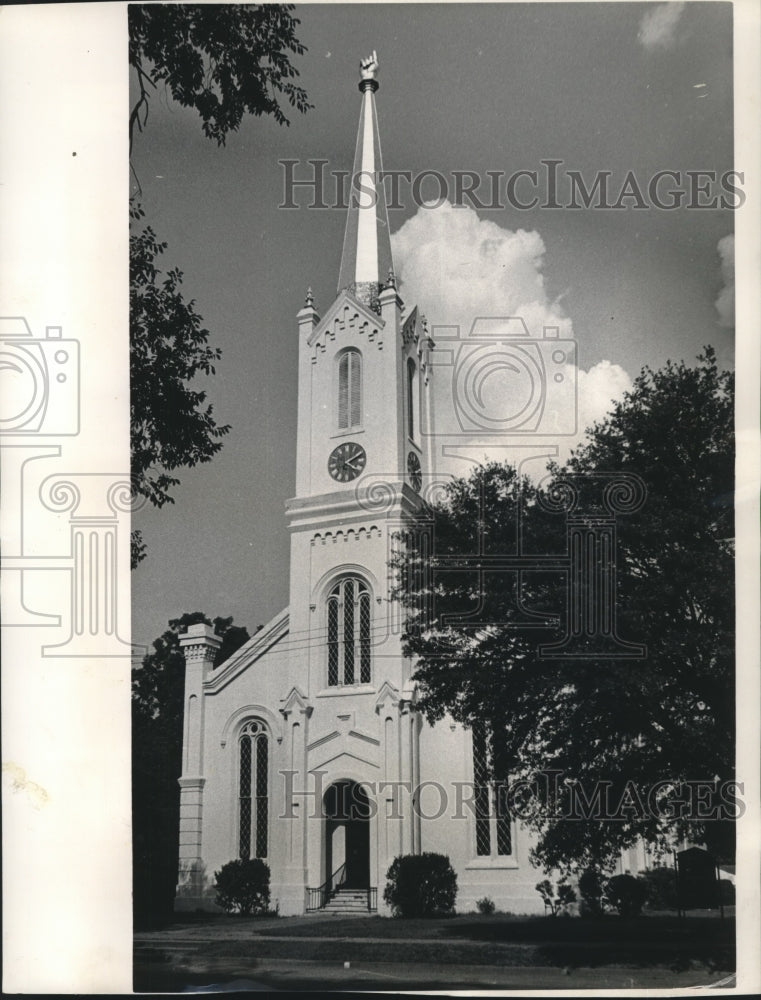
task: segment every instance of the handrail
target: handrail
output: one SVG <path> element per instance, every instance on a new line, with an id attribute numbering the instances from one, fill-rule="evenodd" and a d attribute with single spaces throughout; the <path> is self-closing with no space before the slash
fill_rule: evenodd
<path id="1" fill-rule="evenodd" d="M 344 862 L 322 885 L 317 888 L 307 888 L 308 897 L 307 902 L 307 912 L 319 909 L 323 909 L 338 890 L 345 882 L 346 876 L 346 863 Z"/>

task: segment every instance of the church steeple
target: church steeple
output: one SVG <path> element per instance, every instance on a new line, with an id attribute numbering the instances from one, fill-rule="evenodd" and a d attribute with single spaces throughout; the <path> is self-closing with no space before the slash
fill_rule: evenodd
<path id="1" fill-rule="evenodd" d="M 382 177 L 382 161 L 374 94 L 379 86 L 376 76 L 378 69 L 377 55 L 374 51 L 372 56 L 361 60 L 359 88 L 362 94 L 362 102 L 352 178 L 352 183 L 339 278 L 338 293 L 346 289 L 367 306 L 379 311 L 378 298 L 381 287 L 393 266 L 387 208 Z"/>

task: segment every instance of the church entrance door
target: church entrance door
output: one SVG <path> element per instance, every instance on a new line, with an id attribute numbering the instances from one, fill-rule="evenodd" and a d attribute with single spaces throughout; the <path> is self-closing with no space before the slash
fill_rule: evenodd
<path id="1" fill-rule="evenodd" d="M 370 842 L 369 831 L 370 807 L 366 794 L 360 785 L 352 781 L 339 781 L 328 787 L 324 797 L 326 878 L 335 875 L 337 883 L 347 888 L 364 889 L 370 886 Z"/>

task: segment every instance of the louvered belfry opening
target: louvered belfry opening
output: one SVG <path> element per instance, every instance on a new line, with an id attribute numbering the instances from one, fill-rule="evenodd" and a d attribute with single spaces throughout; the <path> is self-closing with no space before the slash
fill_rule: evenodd
<path id="1" fill-rule="evenodd" d="M 358 577 L 348 577 L 335 584 L 328 595 L 327 612 L 328 685 L 333 686 L 371 683 L 371 605 L 370 593 L 366 583 Z"/>
<path id="2" fill-rule="evenodd" d="M 338 430 L 345 430 L 355 429 L 361 425 L 362 367 L 361 354 L 356 350 L 348 350 L 340 355 L 338 361 Z"/>

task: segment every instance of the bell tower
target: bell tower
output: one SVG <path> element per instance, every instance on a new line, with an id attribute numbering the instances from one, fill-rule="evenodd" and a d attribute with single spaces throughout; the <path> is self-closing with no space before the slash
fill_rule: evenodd
<path id="1" fill-rule="evenodd" d="M 309 686 L 312 693 L 336 684 L 328 647 L 334 642 L 326 606 L 336 579 L 354 574 L 371 596 L 373 651 L 383 650 L 383 658 L 375 657 L 371 686 L 377 690 L 385 679 L 400 689 L 403 684 L 399 638 L 388 626 L 392 613 L 388 599 L 388 561 L 392 544 L 391 535 L 418 506 L 431 474 L 430 355 L 433 345 L 418 309 L 406 313 L 394 273 L 376 106 L 378 60 L 375 53 L 360 63 L 361 102 L 352 181 L 336 298 L 321 317 L 310 288 L 298 317 L 299 361 L 296 496 L 285 505 L 291 537 L 291 631 L 310 640 L 302 643 L 309 666 Z"/>

